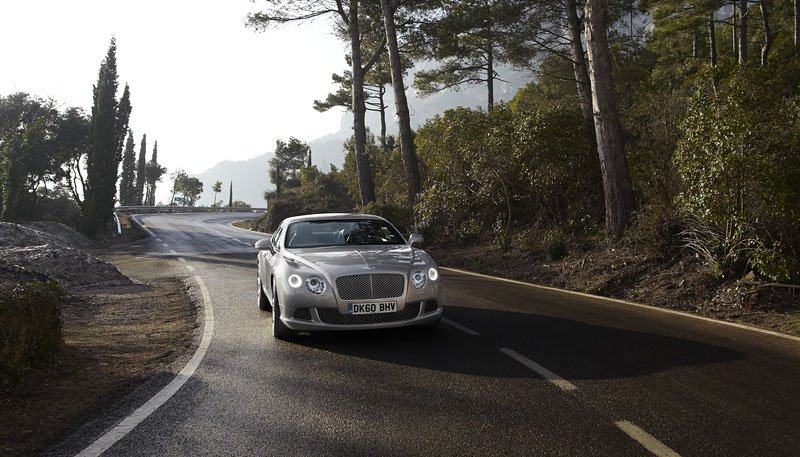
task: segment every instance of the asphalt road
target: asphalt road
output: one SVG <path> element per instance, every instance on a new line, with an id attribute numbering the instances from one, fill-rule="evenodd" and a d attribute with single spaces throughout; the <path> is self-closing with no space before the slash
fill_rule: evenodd
<path id="1" fill-rule="evenodd" d="M 185 214 L 141 216 L 152 235 L 138 245 L 142 255 L 175 256 L 204 284 L 213 314 L 213 330 L 204 359 L 176 393 L 106 451 L 105 455 L 221 456 L 478 455 L 646 456 L 651 455 L 713 456 L 800 455 L 800 341 L 637 307 L 447 271 L 443 275 L 446 321 L 435 334 L 411 330 L 303 335 L 290 343 L 274 340 L 269 333 L 270 314 L 259 310 L 256 303 L 255 252 L 252 245 L 260 236 L 226 225 L 242 214 Z M 167 376 L 125 405 L 104 414 L 95 424 L 58 447 L 54 455 L 74 455 L 86 448 L 170 380 Z"/>

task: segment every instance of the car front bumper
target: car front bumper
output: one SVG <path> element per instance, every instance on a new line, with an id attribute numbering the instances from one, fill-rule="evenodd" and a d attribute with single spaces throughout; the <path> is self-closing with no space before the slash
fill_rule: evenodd
<path id="1" fill-rule="evenodd" d="M 403 310 L 393 313 L 362 315 L 348 315 L 340 313 L 337 308 L 302 308 L 308 312 L 297 313 L 297 308 L 291 316 L 281 316 L 281 320 L 291 329 L 297 331 L 330 331 L 379 329 L 412 326 L 423 326 L 432 325 L 439 321 L 442 315 L 441 301 L 430 300 L 417 303 L 408 303 Z M 431 310 L 431 303 L 436 303 L 436 308 Z M 303 318 L 298 318 L 298 314 L 304 314 Z"/>

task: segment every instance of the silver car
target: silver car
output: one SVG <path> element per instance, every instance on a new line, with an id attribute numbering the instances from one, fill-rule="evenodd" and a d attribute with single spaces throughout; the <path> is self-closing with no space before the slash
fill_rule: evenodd
<path id="1" fill-rule="evenodd" d="M 258 303 L 261 310 L 272 310 L 272 333 L 278 339 L 287 339 L 302 331 L 354 330 L 409 326 L 436 327 L 442 315 L 440 276 L 437 265 L 427 253 L 414 246 L 422 241 L 422 235 L 412 234 L 408 243 L 393 225 L 381 217 L 362 214 L 319 214 L 286 218 L 270 238 L 260 240 L 254 245 L 258 251 Z"/>

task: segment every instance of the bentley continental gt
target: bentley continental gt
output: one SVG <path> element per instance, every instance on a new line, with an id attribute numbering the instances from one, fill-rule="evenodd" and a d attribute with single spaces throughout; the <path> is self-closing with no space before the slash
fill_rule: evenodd
<path id="1" fill-rule="evenodd" d="M 430 255 L 416 246 L 422 242 L 422 235 L 412 234 L 407 241 L 393 225 L 384 218 L 362 214 L 317 214 L 286 218 L 269 238 L 261 239 L 254 245 L 258 251 L 258 303 L 261 310 L 272 310 L 272 333 L 278 339 L 289 339 L 298 332 L 369 329 L 409 326 L 437 327 L 442 314 L 440 272 Z"/>

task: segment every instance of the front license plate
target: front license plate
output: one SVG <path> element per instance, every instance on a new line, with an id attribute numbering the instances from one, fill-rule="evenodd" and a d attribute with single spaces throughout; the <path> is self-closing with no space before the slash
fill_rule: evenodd
<path id="1" fill-rule="evenodd" d="M 386 301 L 388 302 L 370 303 L 348 303 L 348 314 L 352 315 L 373 314 L 396 312 L 397 310 L 397 301 Z"/>

